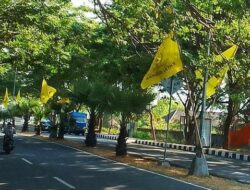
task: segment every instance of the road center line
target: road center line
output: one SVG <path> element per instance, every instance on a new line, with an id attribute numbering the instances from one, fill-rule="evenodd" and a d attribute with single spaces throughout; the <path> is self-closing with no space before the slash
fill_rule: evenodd
<path id="1" fill-rule="evenodd" d="M 66 186 L 72 189 L 74 189 L 76 188 L 63 180 L 57 177 L 53 177 L 53 178 Z"/>
<path id="2" fill-rule="evenodd" d="M 33 163 L 24 158 L 22 158 L 22 160 L 31 165 L 33 165 Z"/>

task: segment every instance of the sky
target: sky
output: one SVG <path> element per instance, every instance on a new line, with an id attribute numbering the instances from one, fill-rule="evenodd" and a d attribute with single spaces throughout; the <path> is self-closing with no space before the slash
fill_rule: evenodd
<path id="1" fill-rule="evenodd" d="M 75 6 L 79 6 L 84 4 L 85 5 L 90 5 L 90 4 L 89 0 L 71 0 L 72 4 Z"/>
<path id="2" fill-rule="evenodd" d="M 75 6 L 86 5 L 90 6 L 93 4 L 91 2 L 94 0 L 71 0 L 72 4 Z M 107 0 L 101 0 L 102 3 L 106 2 L 110 2 Z"/>

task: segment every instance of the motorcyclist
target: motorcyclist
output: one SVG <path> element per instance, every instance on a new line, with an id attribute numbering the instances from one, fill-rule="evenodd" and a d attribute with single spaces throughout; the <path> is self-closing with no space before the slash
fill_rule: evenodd
<path id="1" fill-rule="evenodd" d="M 12 142 L 13 145 L 14 139 L 13 137 L 16 132 L 15 128 L 11 126 L 13 125 L 9 122 L 8 121 L 6 128 L 5 126 L 3 133 L 5 134 L 4 137 L 4 141 L 7 136 L 10 137 L 10 138 Z"/>

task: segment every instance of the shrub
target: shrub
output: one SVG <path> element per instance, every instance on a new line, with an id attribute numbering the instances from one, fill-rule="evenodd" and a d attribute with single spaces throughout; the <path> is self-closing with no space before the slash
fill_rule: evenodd
<path id="1" fill-rule="evenodd" d="M 151 140 L 151 136 L 149 132 L 135 131 L 133 135 L 134 139 L 135 138 L 146 140 Z"/>

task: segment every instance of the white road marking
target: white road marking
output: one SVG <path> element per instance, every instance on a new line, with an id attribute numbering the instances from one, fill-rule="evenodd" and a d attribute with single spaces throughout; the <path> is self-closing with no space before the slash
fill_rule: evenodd
<path id="1" fill-rule="evenodd" d="M 31 165 L 33 165 L 33 163 L 24 158 L 22 158 L 22 160 Z"/>
<path id="2" fill-rule="evenodd" d="M 53 177 L 53 178 L 63 184 L 71 189 L 75 189 L 76 188 L 63 180 L 57 177 Z"/>

